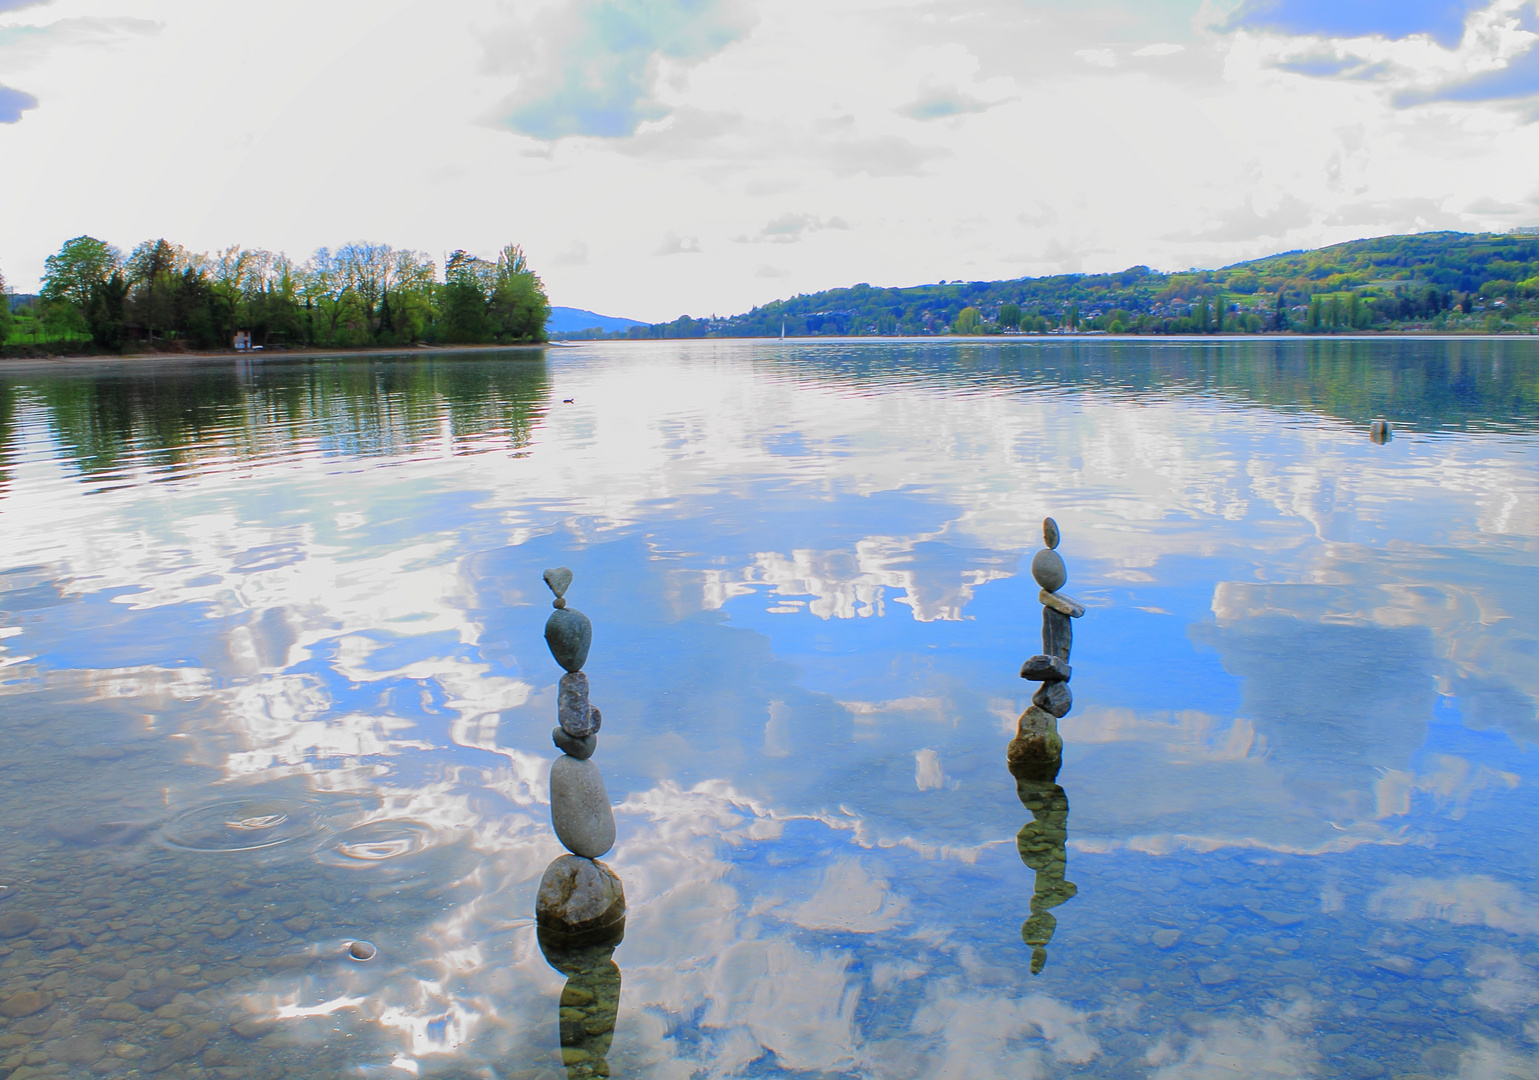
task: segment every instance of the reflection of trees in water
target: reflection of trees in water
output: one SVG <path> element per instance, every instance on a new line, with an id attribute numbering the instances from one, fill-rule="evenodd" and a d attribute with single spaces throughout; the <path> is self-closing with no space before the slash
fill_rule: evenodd
<path id="1" fill-rule="evenodd" d="M 399 454 L 447 436 L 455 452 L 527 446 L 544 409 L 550 379 L 543 354 L 511 357 L 501 353 L 494 360 L 472 356 L 321 360 L 301 362 L 240 360 L 215 367 L 154 360 L 127 371 L 102 371 L 33 376 L 18 381 L 22 393 L 40 402 L 62 445 L 84 474 L 102 473 L 127 466 L 170 467 L 289 458 L 304 452 L 336 452 L 356 456 Z M 0 401 L 10 401 L 18 386 L 0 382 Z"/>
<path id="2" fill-rule="evenodd" d="M 9 463 L 13 448 L 13 435 L 15 423 L 15 387 L 0 379 L 0 500 L 8 494 L 10 485 Z"/>
<path id="3" fill-rule="evenodd" d="M 1121 338 L 955 345 L 920 343 L 786 349 L 801 374 L 820 372 L 833 383 L 903 382 L 966 388 L 1088 391 L 1139 396 L 1201 394 L 1293 412 L 1314 413 L 1364 426 L 1376 416 L 1419 430 L 1532 429 L 1539 412 L 1539 369 L 1531 361 L 1533 344 L 1525 341 L 1380 339 L 1367 341 L 1301 339 L 1211 340 L 1200 343 Z"/>
<path id="4" fill-rule="evenodd" d="M 1017 835 L 1017 848 L 1024 864 L 1036 872 L 1030 916 L 1022 926 L 1022 940 L 1032 948 L 1031 970 L 1035 975 L 1042 971 L 1047 959 L 1046 948 L 1056 930 L 1056 918 L 1050 911 L 1077 895 L 1077 886 L 1065 879 L 1069 805 L 1064 789 L 1049 780 L 1017 779 L 1017 792 L 1022 804 L 1033 814 L 1033 820 L 1024 825 Z"/>

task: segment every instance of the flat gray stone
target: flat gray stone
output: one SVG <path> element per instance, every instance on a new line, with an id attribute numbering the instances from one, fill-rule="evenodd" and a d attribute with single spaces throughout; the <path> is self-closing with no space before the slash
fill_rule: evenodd
<path id="1" fill-rule="evenodd" d="M 623 886 L 618 877 L 605 865 L 590 859 L 565 854 L 555 860 L 546 868 L 537 893 L 536 918 L 542 941 L 548 938 L 563 944 L 576 944 L 586 937 L 603 936 L 623 927 L 626 911 Z"/>
<path id="2" fill-rule="evenodd" d="M 597 734 L 592 734 L 579 738 L 569 735 L 562 728 L 558 727 L 553 730 L 553 743 L 566 754 L 580 760 L 585 760 L 591 757 L 596 750 Z"/>
<path id="3" fill-rule="evenodd" d="M 1042 589 L 1039 593 L 1039 602 L 1044 605 L 1072 618 L 1082 618 L 1086 611 L 1085 606 L 1073 598 L 1047 589 Z"/>
<path id="4" fill-rule="evenodd" d="M 573 573 L 570 569 L 563 567 L 547 569 L 543 572 L 543 579 L 558 600 L 563 598 L 573 579 Z"/>
<path id="5" fill-rule="evenodd" d="M 1067 569 L 1062 557 L 1050 548 L 1043 548 L 1034 556 L 1031 569 L 1033 577 L 1042 588 L 1050 592 L 1056 592 L 1067 583 Z"/>
<path id="6" fill-rule="evenodd" d="M 1062 660 L 1055 656 L 1039 655 L 1030 658 L 1024 663 L 1019 676 L 1026 680 L 1042 682 L 1051 681 L 1068 682 L 1072 674 L 1072 668 Z"/>
<path id="7" fill-rule="evenodd" d="M 1053 518 L 1048 517 L 1043 520 L 1043 534 L 1045 546 L 1049 549 L 1056 549 L 1060 542 L 1060 531 L 1057 524 Z"/>
<path id="8" fill-rule="evenodd" d="M 1070 659 L 1073 638 L 1072 623 L 1069 616 L 1052 608 L 1044 608 L 1042 636 L 1044 654 L 1055 657 L 1066 662 Z"/>
<path id="9" fill-rule="evenodd" d="M 591 859 L 599 858 L 612 848 L 615 840 L 615 822 L 601 773 L 594 762 L 565 755 L 554 761 L 550 771 L 551 817 L 558 839 L 571 853 Z"/>
<path id="10" fill-rule="evenodd" d="M 1238 972 L 1233 968 L 1223 963 L 1216 963 L 1202 968 L 1198 973 L 1199 981 L 1206 986 L 1222 985 L 1238 978 Z"/>
<path id="11" fill-rule="evenodd" d="M 558 688 L 558 720 L 562 729 L 573 738 L 582 738 L 597 732 L 601 723 L 601 714 L 589 704 L 589 685 L 587 676 L 582 671 L 574 671 L 561 677 Z"/>
<path id="12" fill-rule="evenodd" d="M 1072 695 L 1068 683 L 1054 681 L 1043 683 L 1031 700 L 1034 705 L 1058 718 L 1064 717 L 1072 708 Z"/>
<path id="13" fill-rule="evenodd" d="M 578 672 L 584 666 L 591 646 L 592 628 L 590 620 L 576 609 L 566 608 L 553 611 L 545 626 L 545 638 L 552 654 L 558 663 L 569 672 Z"/>

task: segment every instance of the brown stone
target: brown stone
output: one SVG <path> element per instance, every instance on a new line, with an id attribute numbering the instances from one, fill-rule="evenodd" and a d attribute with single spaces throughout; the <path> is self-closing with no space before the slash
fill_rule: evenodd
<path id="1" fill-rule="evenodd" d="M 29 933 L 41 925 L 41 921 L 37 915 L 27 911 L 13 911 L 0 915 L 0 938 L 15 938 Z"/>
<path id="2" fill-rule="evenodd" d="M 99 1037 L 87 1034 L 79 1034 L 62 1039 L 48 1046 L 47 1051 L 52 1060 L 70 1064 L 89 1065 L 99 1060 L 107 1053 Z"/>
<path id="3" fill-rule="evenodd" d="M 21 990 L 0 1001 L 0 1015 L 12 1018 L 26 1017 L 41 1011 L 50 1004 L 50 997 L 36 990 Z"/>
<path id="4" fill-rule="evenodd" d="M 598 941 L 623 932 L 626 908 L 623 887 L 616 875 L 602 862 L 567 854 L 553 861 L 543 875 L 537 896 L 536 915 L 542 939 L 568 944 L 584 941 Z"/>

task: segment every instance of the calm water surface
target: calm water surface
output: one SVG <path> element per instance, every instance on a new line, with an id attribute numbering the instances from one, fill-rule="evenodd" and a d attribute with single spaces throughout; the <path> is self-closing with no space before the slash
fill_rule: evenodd
<path id="1" fill-rule="evenodd" d="M 0 370 L 0 1077 L 716 1077 L 1525 1077 L 1539 1076 L 1539 718 L 1539 347 L 1530 342 L 666 344 L 597 345 L 518 355 Z M 540 634 L 550 603 L 539 572 L 564 563 L 577 573 L 570 598 L 596 625 L 588 672 L 605 717 L 598 755 L 620 823 L 612 865 L 631 901 L 613 1038 L 599 1020 L 562 1057 L 562 1028 L 590 1016 L 535 941 L 534 887 L 558 848 L 546 806 L 557 674 Z M 1039 646 L 1040 608 L 1026 568 L 1049 512 L 1062 524 L 1071 592 L 1091 608 L 1078 624 L 1061 790 L 1018 792 L 1004 753 L 1031 690 L 1015 673 Z M 1036 895 L 1061 902 L 1039 975 L 1020 933 Z M 1397 424 L 1392 443 L 1369 441 L 1374 416 Z M 355 938 L 379 949 L 365 964 L 344 955 Z"/>

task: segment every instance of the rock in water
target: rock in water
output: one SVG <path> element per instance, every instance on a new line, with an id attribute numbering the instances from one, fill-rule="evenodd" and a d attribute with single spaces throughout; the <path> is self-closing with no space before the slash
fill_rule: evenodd
<path id="1" fill-rule="evenodd" d="M 1050 592 L 1056 592 L 1067 583 L 1067 569 L 1062 557 L 1050 548 L 1044 548 L 1035 555 L 1031 568 L 1033 577 L 1042 588 Z"/>
<path id="2" fill-rule="evenodd" d="M 573 946 L 623 933 L 626 908 L 623 887 L 617 876 L 605 865 L 586 858 L 567 855 L 556 859 L 547 868 L 542 878 L 537 895 L 536 914 L 541 942 Z"/>
<path id="3" fill-rule="evenodd" d="M 558 690 L 558 719 L 562 729 L 575 738 L 582 738 L 597 732 L 601 722 L 601 714 L 589 705 L 589 687 L 587 675 L 579 671 L 572 671 L 561 678 Z"/>
<path id="4" fill-rule="evenodd" d="M 1069 616 L 1052 608 L 1044 608 L 1042 633 L 1043 651 L 1046 655 L 1057 658 L 1067 663 L 1070 658 L 1072 646 L 1072 622 Z"/>
<path id="5" fill-rule="evenodd" d="M 1066 595 L 1043 589 L 1039 591 L 1039 602 L 1072 618 L 1079 618 L 1083 616 L 1086 610 L 1083 604 Z"/>
<path id="6" fill-rule="evenodd" d="M 550 773 L 551 817 L 558 839 L 570 852 L 590 859 L 599 858 L 612 848 L 615 838 L 615 823 L 602 776 L 595 762 L 567 755 L 553 762 Z"/>
<path id="7" fill-rule="evenodd" d="M 1007 764 L 1011 773 L 1019 779 L 1050 781 L 1057 777 L 1062 758 L 1062 741 L 1056 729 L 1056 719 L 1049 713 L 1034 706 L 1027 709 L 1020 719 L 1017 735 L 1007 748 Z"/>
<path id="8" fill-rule="evenodd" d="M 1034 705 L 1050 713 L 1057 718 L 1063 718 L 1072 708 L 1072 694 L 1066 682 L 1044 682 L 1031 699 Z"/>
<path id="9" fill-rule="evenodd" d="M 567 734 L 562 728 L 558 727 L 553 730 L 553 740 L 556 746 L 566 754 L 580 760 L 585 760 L 591 757 L 596 750 L 597 734 L 590 734 L 580 739 Z"/>
<path id="10" fill-rule="evenodd" d="M 1049 549 L 1056 549 L 1060 542 L 1060 532 L 1056 522 L 1052 517 L 1044 518 L 1043 527 L 1044 545 Z"/>
<path id="11" fill-rule="evenodd" d="M 573 579 L 573 573 L 570 569 L 563 567 L 547 569 L 543 572 L 543 579 L 558 600 L 563 598 Z"/>
<path id="12" fill-rule="evenodd" d="M 585 664 L 591 644 L 592 628 L 590 620 L 576 609 L 567 608 L 553 611 L 545 626 L 545 638 L 553 656 L 560 665 L 569 672 L 579 672 Z"/>
<path id="13" fill-rule="evenodd" d="M 1054 681 L 1067 682 L 1071 678 L 1072 668 L 1056 656 L 1038 655 L 1030 658 L 1024 663 L 1020 674 L 1021 678 L 1037 682 Z"/>

